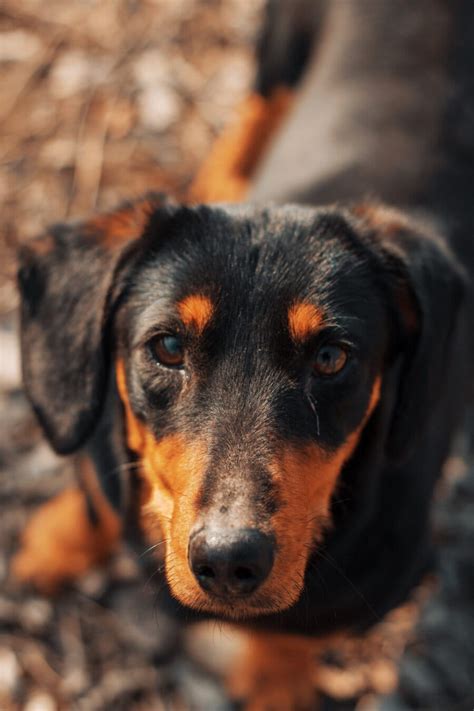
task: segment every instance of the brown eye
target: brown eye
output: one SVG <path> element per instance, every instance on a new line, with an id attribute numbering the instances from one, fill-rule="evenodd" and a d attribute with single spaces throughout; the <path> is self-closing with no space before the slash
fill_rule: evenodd
<path id="1" fill-rule="evenodd" d="M 347 351 L 341 346 L 333 344 L 329 344 L 321 347 L 317 353 L 316 357 L 313 363 L 313 368 L 317 374 L 326 375 L 334 375 L 340 372 L 346 364 L 348 357 Z"/>
<path id="2" fill-rule="evenodd" d="M 168 367 L 173 367 L 178 368 L 183 366 L 184 362 L 184 347 L 181 338 L 177 335 L 160 335 L 152 339 L 149 343 L 149 348 L 153 358 L 159 363 Z"/>

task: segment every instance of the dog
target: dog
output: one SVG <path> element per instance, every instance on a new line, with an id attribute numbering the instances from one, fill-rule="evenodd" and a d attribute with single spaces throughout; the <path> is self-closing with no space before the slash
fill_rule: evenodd
<path id="1" fill-rule="evenodd" d="M 193 188 L 205 196 L 232 166 L 247 166 L 232 184 L 232 200 L 247 192 L 250 204 L 178 205 L 154 194 L 83 222 L 55 227 L 20 253 L 21 337 L 25 389 L 50 443 L 61 455 L 81 451 L 77 469 L 87 497 L 72 489 L 45 506 L 27 528 L 14 568 L 18 576 L 48 591 L 105 557 L 122 534 L 164 546 L 166 587 L 161 593 L 162 603 L 187 619 L 215 618 L 236 623 L 249 632 L 249 646 L 229 685 L 234 695 L 247 698 L 249 708 L 311 708 L 311 638 L 364 630 L 404 599 L 432 563 L 429 522 L 431 497 L 467 401 L 471 356 L 471 309 L 468 235 L 472 218 L 467 194 L 472 164 L 453 147 L 452 108 L 460 96 L 472 98 L 460 80 L 453 95 L 447 57 L 460 40 L 452 24 L 472 13 L 465 2 L 454 9 L 430 0 L 428 15 L 400 0 L 398 25 L 393 22 L 393 3 L 360 0 L 356 3 L 325 3 L 301 4 L 314 20 L 309 38 L 292 71 L 274 55 L 281 13 L 290 12 L 288 40 L 295 47 L 301 35 L 301 15 L 290 13 L 291 3 L 271 4 L 260 55 L 259 96 L 264 115 L 283 83 L 291 92 L 299 81 L 300 96 L 284 102 L 277 139 L 259 157 L 238 155 L 214 172 L 206 165 Z M 452 71 L 466 72 L 468 61 L 461 51 Z M 261 115 L 250 130 L 267 125 Z M 229 139 L 216 149 L 223 156 Z"/>

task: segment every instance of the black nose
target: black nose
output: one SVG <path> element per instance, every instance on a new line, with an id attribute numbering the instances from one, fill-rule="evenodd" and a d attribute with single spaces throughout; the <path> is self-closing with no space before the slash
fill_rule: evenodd
<path id="1" fill-rule="evenodd" d="M 254 529 L 209 529 L 203 528 L 191 536 L 188 555 L 191 569 L 201 588 L 208 592 L 221 596 L 245 596 L 256 590 L 268 576 L 273 565 L 274 545 L 272 538 Z"/>

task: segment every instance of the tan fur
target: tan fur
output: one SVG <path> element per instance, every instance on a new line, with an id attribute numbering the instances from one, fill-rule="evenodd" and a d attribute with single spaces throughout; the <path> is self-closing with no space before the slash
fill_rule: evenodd
<path id="1" fill-rule="evenodd" d="M 316 333 L 323 323 L 324 315 L 318 308 L 311 304 L 302 302 L 294 303 L 289 309 L 288 314 L 288 326 L 290 334 L 295 342 L 303 342 Z"/>
<path id="2" fill-rule="evenodd" d="M 199 294 L 192 294 L 183 299 L 178 305 L 178 310 L 181 319 L 184 325 L 195 330 L 198 335 L 201 334 L 213 316 L 214 309 L 211 300 L 206 296 Z"/>
<path id="3" fill-rule="evenodd" d="M 251 95 L 243 102 L 238 113 L 238 119 L 216 140 L 207 159 L 201 167 L 192 185 L 188 195 L 193 202 L 238 202 L 245 198 L 253 173 L 270 141 L 290 107 L 293 97 L 291 91 L 285 87 L 278 87 L 268 99 L 256 94 Z"/>
<path id="4" fill-rule="evenodd" d="M 78 487 L 68 488 L 40 507 L 29 521 L 22 535 L 20 549 L 12 561 L 12 573 L 20 582 L 32 584 L 44 594 L 54 594 L 65 584 L 79 577 L 92 567 L 106 560 L 118 543 L 121 533 L 121 521 L 105 498 L 99 487 L 91 462 L 84 457 L 80 462 L 81 471 L 80 475 L 92 499 L 98 518 L 97 526 L 92 524 L 88 515 L 84 491 Z"/>
<path id="5" fill-rule="evenodd" d="M 316 690 L 313 680 L 315 664 L 315 651 L 322 643 L 303 637 L 266 633 L 249 633 L 241 657 L 229 677 L 228 683 L 229 693 L 233 698 L 246 700 L 245 711 L 306 711 L 316 708 Z"/>

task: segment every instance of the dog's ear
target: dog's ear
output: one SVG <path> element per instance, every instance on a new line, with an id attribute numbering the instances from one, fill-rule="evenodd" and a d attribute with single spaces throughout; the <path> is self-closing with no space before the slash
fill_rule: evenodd
<path id="1" fill-rule="evenodd" d="M 110 317 L 126 284 L 126 276 L 147 241 L 148 224 L 159 208 L 165 210 L 163 197 L 150 195 L 140 201 L 122 206 L 113 213 L 97 216 L 89 221 L 55 226 L 44 236 L 31 242 L 20 250 L 18 279 L 21 298 L 21 341 L 23 376 L 26 391 L 49 440 L 58 453 L 67 454 L 81 446 L 91 433 L 98 418 L 104 400 L 110 354 L 109 331 Z"/>
<path id="2" fill-rule="evenodd" d="M 389 457 L 398 461 L 409 455 L 427 423 L 454 364 L 453 359 L 459 346 L 459 326 L 468 283 L 464 271 L 444 241 L 395 210 L 375 205 L 360 205 L 353 210 L 358 220 L 357 229 L 365 248 L 371 252 L 379 284 L 385 291 L 391 311 L 393 334 L 392 350 L 395 358 L 402 358 L 397 397 L 386 451 Z"/>

